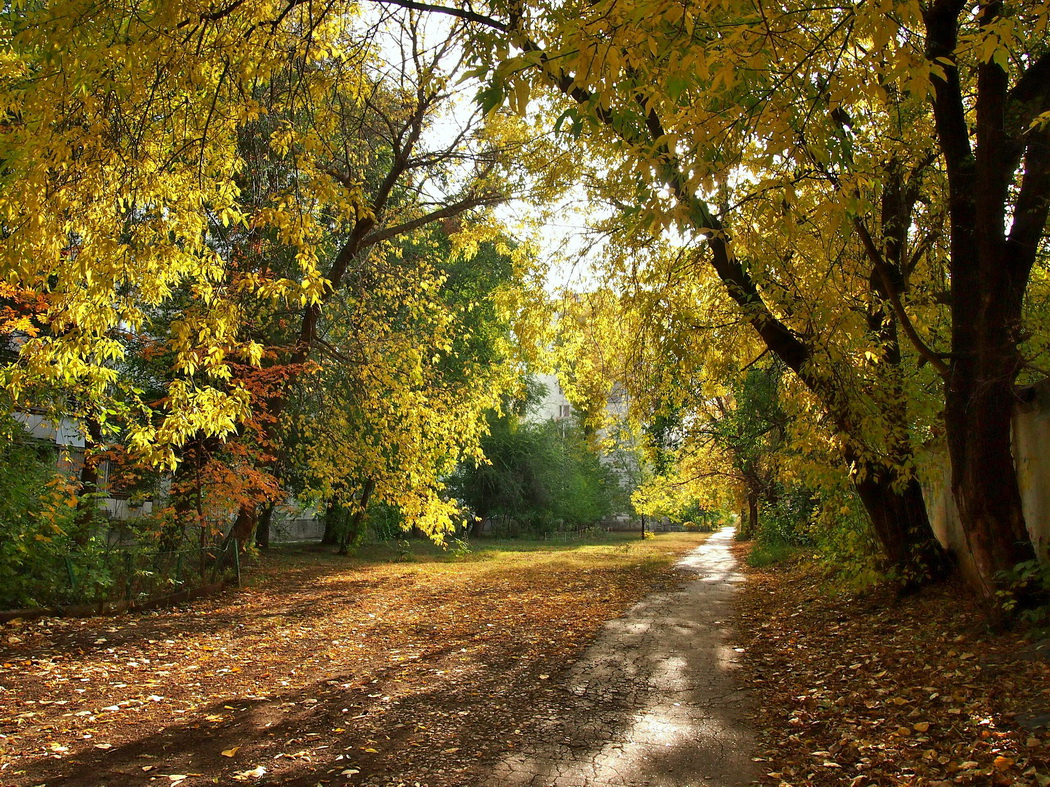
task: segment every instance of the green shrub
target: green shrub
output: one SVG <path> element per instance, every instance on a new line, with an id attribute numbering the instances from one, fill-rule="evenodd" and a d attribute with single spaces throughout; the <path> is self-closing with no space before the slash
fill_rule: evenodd
<path id="1" fill-rule="evenodd" d="M 1036 559 L 1017 564 L 1010 571 L 1000 572 L 1000 578 L 1008 585 L 1005 589 L 998 591 L 999 602 L 1006 613 L 1019 613 L 1019 619 L 1041 630 L 1050 626 L 1050 564 Z"/>

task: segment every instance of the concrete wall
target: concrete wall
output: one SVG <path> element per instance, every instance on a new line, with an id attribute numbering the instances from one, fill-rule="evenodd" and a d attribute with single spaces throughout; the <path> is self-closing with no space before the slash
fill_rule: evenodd
<path id="1" fill-rule="evenodd" d="M 1015 408 L 1012 432 L 1013 451 L 1027 526 L 1039 556 L 1044 560 L 1050 559 L 1050 380 L 1045 380 L 1030 389 L 1031 399 Z M 959 521 L 959 514 L 950 490 L 950 468 L 947 456 L 943 455 L 931 480 L 926 485 L 926 501 L 934 531 L 940 541 L 955 552 L 964 575 L 972 571 Z"/>
<path id="2" fill-rule="evenodd" d="M 271 543 L 280 543 L 302 541 L 320 541 L 324 534 L 324 524 L 322 520 L 304 516 L 304 517 L 279 520 L 275 518 L 271 524 L 271 531 L 270 535 Z"/>
<path id="3" fill-rule="evenodd" d="M 1016 409 L 1013 421 L 1013 450 L 1027 525 L 1036 547 L 1037 554 L 1046 560 L 1050 549 L 1050 380 L 1044 380 L 1034 388 L 1034 398 Z"/>

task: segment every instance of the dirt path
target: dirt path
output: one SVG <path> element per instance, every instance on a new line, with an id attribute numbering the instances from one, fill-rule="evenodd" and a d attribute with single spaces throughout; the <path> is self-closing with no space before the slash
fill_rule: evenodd
<path id="1" fill-rule="evenodd" d="M 738 583 L 742 581 L 730 549 L 734 532 L 725 528 L 683 559 L 679 566 L 698 575 L 679 591 L 650 594 L 624 616 L 606 624 L 598 639 L 568 673 L 554 698 L 536 708 L 534 728 L 539 742 L 503 759 L 494 769 L 485 787 L 595 787 L 613 785 L 637 787 L 691 787 L 695 785 L 744 785 L 755 777 L 752 734 L 742 721 L 748 698 L 733 679 L 740 655 L 726 644 L 732 600 Z"/>

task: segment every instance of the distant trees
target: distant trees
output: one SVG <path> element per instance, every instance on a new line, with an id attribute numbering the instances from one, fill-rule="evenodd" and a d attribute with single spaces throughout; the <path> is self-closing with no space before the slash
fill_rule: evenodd
<path id="1" fill-rule="evenodd" d="M 578 423 L 569 419 L 536 423 L 525 420 L 521 407 L 501 414 L 490 413 L 488 433 L 479 442 L 485 458 L 481 461 L 462 464 L 451 480 L 450 491 L 473 513 L 472 535 L 481 535 L 485 522 L 514 531 L 541 533 L 562 528 L 577 528 L 595 523 L 625 507 L 626 495 L 614 470 L 602 462 Z"/>

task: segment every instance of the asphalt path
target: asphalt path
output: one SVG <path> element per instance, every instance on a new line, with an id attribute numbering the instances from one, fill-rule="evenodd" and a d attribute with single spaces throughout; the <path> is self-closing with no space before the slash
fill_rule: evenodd
<path id="1" fill-rule="evenodd" d="M 649 595 L 622 617 L 607 623 L 592 646 L 566 674 L 550 702 L 536 709 L 534 729 L 540 730 L 522 750 L 501 760 L 484 783 L 487 787 L 667 787 L 730 786 L 750 784 L 758 773 L 752 760 L 754 740 L 745 722 L 749 697 L 734 681 L 741 654 L 727 643 L 735 589 L 743 580 L 730 549 L 735 531 L 725 527 L 680 561 L 680 567 L 694 576 L 679 589 Z"/>

